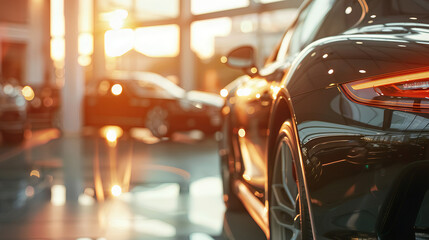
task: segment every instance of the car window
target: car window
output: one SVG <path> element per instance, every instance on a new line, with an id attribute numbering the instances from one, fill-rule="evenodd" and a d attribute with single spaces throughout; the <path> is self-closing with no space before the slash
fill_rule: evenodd
<path id="1" fill-rule="evenodd" d="M 182 98 L 185 94 L 185 90 L 180 87 L 166 78 L 162 76 L 155 73 L 147 72 L 134 72 L 134 79 L 137 81 L 141 81 L 150 83 L 156 86 L 165 91 L 171 96 L 175 98 Z"/>
<path id="2" fill-rule="evenodd" d="M 333 0 L 313 0 L 301 13 L 297 21 L 296 26 L 293 33 L 289 44 L 288 55 L 292 55 L 297 53 L 302 50 L 305 46 L 314 40 L 314 37 L 322 24 L 323 20 L 331 8 L 335 1 Z"/>
<path id="3" fill-rule="evenodd" d="M 343 32 L 351 27 L 360 21 L 360 19 L 364 17 L 364 13 L 361 5 L 358 0 L 343 0 L 341 1 L 337 1 L 330 12 L 329 12 L 320 28 L 313 41 L 319 39 L 330 36 L 339 34 Z"/>
<path id="4" fill-rule="evenodd" d="M 298 53 L 310 43 L 321 38 L 338 34 L 351 27 L 359 21 L 363 15 L 362 8 L 358 0 L 342 0 L 338 1 L 332 0 L 315 0 L 308 4 L 306 8 L 302 10 L 295 24 L 284 36 L 281 43 L 272 59 L 276 61 L 284 61 L 287 57 Z"/>
<path id="5" fill-rule="evenodd" d="M 135 80 L 131 82 L 131 86 L 135 94 L 142 97 L 159 98 L 173 98 L 173 96 L 165 89 L 164 89 L 157 85 L 150 82 L 138 80 Z"/>

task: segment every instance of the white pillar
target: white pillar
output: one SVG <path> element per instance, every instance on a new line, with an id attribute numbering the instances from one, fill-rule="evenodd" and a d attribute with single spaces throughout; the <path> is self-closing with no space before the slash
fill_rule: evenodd
<path id="1" fill-rule="evenodd" d="M 66 188 L 66 197 L 67 201 L 76 202 L 79 196 L 83 191 L 83 177 L 81 159 L 81 143 L 79 136 L 82 126 L 82 111 L 81 106 L 84 89 L 84 76 L 83 67 L 79 65 L 78 60 L 79 55 L 78 50 L 78 37 L 79 1 L 75 0 L 64 0 L 65 28 L 65 53 L 64 76 L 64 85 L 62 91 L 62 130 L 65 136 L 62 146 L 63 159 L 64 181 Z"/>
<path id="2" fill-rule="evenodd" d="M 82 127 L 82 111 L 81 106 L 84 90 L 84 74 L 83 67 L 79 65 L 78 60 L 79 55 L 78 50 L 78 39 L 79 33 L 78 31 L 79 1 L 73 0 L 65 0 L 64 4 L 65 24 L 65 53 L 64 76 L 65 80 L 62 92 L 62 129 L 65 134 L 78 134 Z"/>
<path id="3" fill-rule="evenodd" d="M 45 17 L 43 16 L 44 12 L 45 14 L 44 7 L 46 1 L 42 0 L 28 0 L 29 18 L 29 38 L 27 47 L 26 58 L 26 67 L 24 84 L 36 85 L 37 86 L 43 84 L 43 79 L 45 75 L 45 70 L 46 50 L 43 46 L 43 34 L 45 33 L 44 28 L 44 21 Z"/>
<path id="4" fill-rule="evenodd" d="M 193 89 L 195 86 L 194 75 L 195 77 L 195 66 L 194 62 L 195 58 L 193 53 L 191 49 L 191 41 L 190 20 L 192 16 L 191 13 L 191 0 L 181 0 L 180 3 L 180 64 L 180 80 L 181 84 L 184 89 L 189 90 Z"/>

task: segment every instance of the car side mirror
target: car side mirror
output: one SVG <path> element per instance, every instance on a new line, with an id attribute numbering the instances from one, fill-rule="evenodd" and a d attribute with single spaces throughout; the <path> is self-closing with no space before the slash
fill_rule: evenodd
<path id="1" fill-rule="evenodd" d="M 247 74 L 251 76 L 253 76 L 257 75 L 258 71 L 256 67 L 255 61 L 255 57 L 254 48 L 251 46 L 243 46 L 233 50 L 227 55 L 227 59 L 226 64 L 231 67 L 233 68 L 237 68 L 241 69 Z"/>

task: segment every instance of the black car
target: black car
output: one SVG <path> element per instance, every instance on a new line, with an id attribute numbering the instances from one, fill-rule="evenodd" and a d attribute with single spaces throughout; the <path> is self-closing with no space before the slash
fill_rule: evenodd
<path id="1" fill-rule="evenodd" d="M 221 144 L 222 175 L 224 184 L 224 198 L 228 210 L 238 210 L 242 203 L 269 239 L 429 239 L 429 233 L 429 0 L 313 0 L 304 2 L 295 22 L 287 31 L 278 47 L 262 68 L 255 66 L 254 48 L 246 46 L 233 50 L 228 56 L 227 65 L 242 69 L 251 77 L 227 91 L 222 112 L 224 120 Z"/>
<path id="2" fill-rule="evenodd" d="M 221 119 L 220 110 L 225 101 L 217 94 L 195 91 L 186 91 L 175 84 L 168 79 L 155 73 L 147 72 L 115 72 L 112 77 L 101 80 L 94 87 L 89 88 L 84 100 L 84 112 L 85 124 L 91 126 L 117 125 L 123 128 L 127 129 L 135 127 L 141 127 L 148 128 L 154 136 L 159 137 L 168 136 L 177 131 L 200 130 L 208 134 L 212 134 L 219 130 L 221 125 Z"/>

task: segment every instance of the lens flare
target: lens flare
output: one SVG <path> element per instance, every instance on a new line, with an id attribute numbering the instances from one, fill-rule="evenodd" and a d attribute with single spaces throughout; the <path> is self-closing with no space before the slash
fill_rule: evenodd
<path id="1" fill-rule="evenodd" d="M 114 84 L 111 89 L 112 94 L 117 96 L 121 94 L 123 90 L 122 86 L 120 85 L 122 84 Z"/>
<path id="2" fill-rule="evenodd" d="M 111 190 L 112 195 L 116 197 L 120 196 L 122 193 L 122 188 L 118 185 L 114 185 Z"/>
<path id="3" fill-rule="evenodd" d="M 25 86 L 24 88 L 23 86 L 22 93 L 23 95 L 26 100 L 29 101 L 33 100 L 35 96 L 33 89 L 29 86 Z"/>

